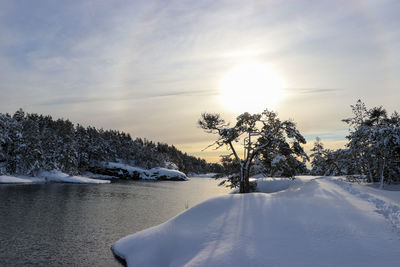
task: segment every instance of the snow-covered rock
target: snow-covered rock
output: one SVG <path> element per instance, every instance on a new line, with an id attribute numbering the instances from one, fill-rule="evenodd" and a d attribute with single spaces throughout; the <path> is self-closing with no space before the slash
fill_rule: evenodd
<path id="1" fill-rule="evenodd" d="M 104 175 L 115 176 L 124 179 L 132 179 L 136 180 L 140 179 L 147 180 L 188 180 L 187 176 L 183 173 L 177 170 L 168 169 L 164 168 L 154 168 L 147 170 L 137 167 L 131 166 L 126 164 L 113 162 L 102 163 L 102 166 L 97 166 L 90 169 L 92 172 L 99 173 Z"/>
<path id="2" fill-rule="evenodd" d="M 164 168 L 153 168 L 147 171 L 147 172 L 149 176 L 147 176 L 151 179 L 164 180 L 188 180 L 187 176 L 183 173 L 177 170 L 173 170 Z"/>
<path id="3" fill-rule="evenodd" d="M 90 171 L 101 174 L 105 175 L 114 176 L 118 177 L 122 179 L 130 179 L 137 180 L 146 178 L 148 175 L 146 172 L 146 170 L 138 167 L 131 166 L 126 164 L 115 162 L 103 162 L 100 166 L 96 166 L 91 168 Z"/>
<path id="4" fill-rule="evenodd" d="M 399 266 L 400 224 L 397 216 L 400 210 L 400 202 L 371 193 L 372 188 L 354 184 L 349 187 L 343 182 L 328 178 L 310 179 L 306 177 L 295 186 L 289 186 L 286 190 L 271 194 L 260 193 L 242 194 L 233 194 L 208 200 L 188 210 L 160 225 L 123 238 L 113 245 L 113 252 L 119 257 L 126 260 L 128 266 Z"/>

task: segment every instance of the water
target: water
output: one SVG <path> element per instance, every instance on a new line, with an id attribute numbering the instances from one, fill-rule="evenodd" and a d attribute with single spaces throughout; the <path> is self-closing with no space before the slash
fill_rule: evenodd
<path id="1" fill-rule="evenodd" d="M 198 203 L 211 197 L 228 193 L 228 189 L 217 186 L 217 181 L 207 178 L 194 178 L 186 182 L 149 182 L 133 181 L 99 185 L 60 184 L 0 185 L 0 266 L 25 266 L 29 265 L 42 266 L 121 266 L 119 262 L 114 258 L 110 248 L 115 241 L 127 235 L 161 223 Z"/>

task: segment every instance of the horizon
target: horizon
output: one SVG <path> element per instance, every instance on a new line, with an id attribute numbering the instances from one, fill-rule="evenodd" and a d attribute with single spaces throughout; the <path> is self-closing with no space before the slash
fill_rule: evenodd
<path id="1" fill-rule="evenodd" d="M 0 6 L 0 73 L 1 113 L 13 113 L 21 107 L 26 112 L 68 119 L 75 124 L 124 131 L 134 138 L 139 137 L 176 146 L 181 151 L 216 163 L 224 150 L 202 150 L 214 141 L 216 137 L 203 132 L 196 124 L 202 112 L 220 113 L 226 121 L 233 122 L 236 116 L 254 107 L 256 112 L 263 108 L 276 111 L 281 119 L 293 119 L 307 140 L 307 148 L 311 146 L 318 135 L 327 148 L 341 148 L 346 142 L 348 126 L 340 120 L 351 117 L 351 106 L 360 98 L 369 108 L 383 105 L 391 114 L 394 110 L 400 110 L 398 85 L 400 80 L 400 21 L 398 17 L 400 3 L 395 1 L 298 1 L 289 4 L 276 1 L 250 1 L 245 3 L 238 1 L 205 1 L 191 2 L 135 1 L 128 3 L 121 1 L 31 2 L 1 1 Z"/>

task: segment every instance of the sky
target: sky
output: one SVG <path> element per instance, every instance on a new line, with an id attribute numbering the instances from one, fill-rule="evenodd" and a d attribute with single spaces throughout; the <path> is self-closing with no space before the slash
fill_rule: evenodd
<path id="1" fill-rule="evenodd" d="M 30 113 L 50 114 L 54 118 L 69 118 L 74 124 L 91 125 L 99 128 L 123 130 L 133 136 L 170 144 L 189 154 L 205 158 L 210 161 L 217 161 L 223 150 L 202 150 L 217 137 L 206 133 L 196 126 L 202 112 L 220 113 L 227 121 L 234 122 L 236 116 L 246 110 L 228 108 L 227 103 L 231 100 L 221 91 L 221 81 L 237 67 L 250 62 L 256 62 L 272 68 L 282 80 L 283 97 L 266 107 L 276 111 L 282 119 L 293 119 L 311 146 L 317 135 L 329 147 L 336 148 L 343 147 L 348 128 L 341 120 L 352 116 L 350 106 L 360 99 L 369 107 L 382 105 L 390 112 L 400 109 L 400 1 L 368 1 L 200 1 L 108 1 L 99 0 L 37 1 L 1 0 L 0 8 L 0 113 L 14 113 L 19 107 Z M 262 94 L 252 93 L 257 102 L 274 94 L 274 89 L 267 89 Z"/>

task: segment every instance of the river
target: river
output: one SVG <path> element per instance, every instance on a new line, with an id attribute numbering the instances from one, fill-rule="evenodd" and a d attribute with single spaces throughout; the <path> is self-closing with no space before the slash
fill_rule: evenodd
<path id="1" fill-rule="evenodd" d="M 124 181 L 108 184 L 97 185 L 65 184 L 0 185 L 0 266 L 121 266 L 119 262 L 114 258 L 110 248 L 114 242 L 125 236 L 164 222 L 183 211 L 209 198 L 220 195 L 227 194 L 230 190 L 226 188 L 217 186 L 218 181 L 208 178 L 191 178 L 191 180 L 183 182 L 164 181 L 160 182 Z"/>

